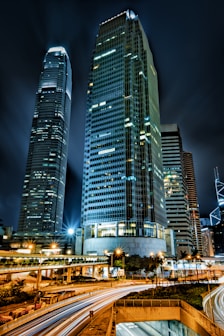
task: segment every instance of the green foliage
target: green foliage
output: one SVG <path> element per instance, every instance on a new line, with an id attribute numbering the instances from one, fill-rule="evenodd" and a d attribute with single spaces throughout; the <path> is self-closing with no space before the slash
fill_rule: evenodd
<path id="1" fill-rule="evenodd" d="M 138 255 L 131 255 L 133 256 L 126 257 L 125 262 L 125 267 L 127 271 L 137 271 L 142 268 L 142 258 Z"/>
<path id="2" fill-rule="evenodd" d="M 195 308 L 199 310 L 203 310 L 202 303 L 204 294 L 206 293 L 208 289 L 207 284 L 180 284 L 182 285 L 168 286 L 166 287 L 160 286 L 140 292 L 134 292 L 129 294 L 124 298 L 133 299 L 179 299 L 185 301 Z"/>
<path id="3" fill-rule="evenodd" d="M 22 291 L 22 290 L 24 286 L 24 280 L 17 280 L 17 281 L 12 283 L 9 287 L 4 287 L 0 289 L 0 306 L 5 306 L 10 304 L 19 303 L 26 301 L 32 298 L 34 296 Z"/>
<path id="4" fill-rule="evenodd" d="M 116 261 L 115 259 L 113 265 L 114 267 L 118 267 L 122 268 L 123 266 L 122 260 L 118 259 Z"/>
<path id="5" fill-rule="evenodd" d="M 129 257 L 126 257 L 125 261 L 125 265 L 126 271 L 137 271 L 142 270 L 144 269 L 146 273 L 150 272 L 154 272 L 157 268 L 162 262 L 162 260 L 159 256 L 151 257 L 143 257 L 143 258 L 138 255 L 133 255 Z"/>
<path id="6" fill-rule="evenodd" d="M 182 250 L 180 251 L 181 255 L 180 259 L 185 259 L 187 256 L 188 254 L 185 249 L 184 251 Z"/>
<path id="7" fill-rule="evenodd" d="M 17 280 L 17 281 L 11 284 L 11 289 L 10 287 L 11 292 L 11 296 L 15 296 L 20 295 L 25 283 L 25 280 Z"/>

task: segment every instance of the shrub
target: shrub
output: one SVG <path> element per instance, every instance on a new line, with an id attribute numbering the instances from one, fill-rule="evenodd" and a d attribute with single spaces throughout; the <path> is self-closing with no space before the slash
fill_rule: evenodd
<path id="1" fill-rule="evenodd" d="M 171 286 L 164 287 L 160 286 L 140 292 L 132 292 L 124 298 L 133 299 L 179 299 L 185 301 L 195 308 L 199 310 L 203 310 L 202 303 L 204 294 L 207 292 L 208 288 L 206 284 L 200 284 L 183 284 Z"/>

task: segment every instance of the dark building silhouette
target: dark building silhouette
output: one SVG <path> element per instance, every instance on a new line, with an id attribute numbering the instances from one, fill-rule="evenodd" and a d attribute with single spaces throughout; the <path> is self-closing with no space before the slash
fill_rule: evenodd
<path id="1" fill-rule="evenodd" d="M 210 214 L 210 222 L 211 226 L 209 229 L 213 231 L 214 243 L 215 254 L 219 255 L 223 255 L 224 253 L 224 184 L 220 179 L 219 174 L 217 166 L 214 170 L 215 178 L 215 186 L 217 201 L 217 207 Z"/>

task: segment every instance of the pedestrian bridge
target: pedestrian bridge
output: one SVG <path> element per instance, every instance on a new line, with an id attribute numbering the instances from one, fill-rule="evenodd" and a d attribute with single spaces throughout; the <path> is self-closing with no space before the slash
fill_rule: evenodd
<path id="1" fill-rule="evenodd" d="M 100 330 L 107 336 L 116 336 L 116 325 L 120 323 L 154 321 L 173 321 L 175 320 L 180 322 L 192 330 L 197 334 L 201 336 L 209 336 L 213 335 L 220 336 L 224 336 L 224 330 L 221 329 L 210 320 L 204 313 L 199 311 L 188 304 L 185 301 L 172 299 L 166 299 L 162 300 L 158 299 L 120 299 L 114 303 L 113 307 L 104 312 L 105 316 L 101 315 L 95 317 L 85 329 L 81 332 L 80 336 L 90 336 Z M 107 321 L 107 325 L 105 325 L 105 321 Z"/>
<path id="2" fill-rule="evenodd" d="M 224 336 L 224 331 L 215 325 L 204 313 L 199 311 L 188 304 L 184 301 L 171 299 L 172 300 L 146 299 L 143 300 L 139 299 L 119 299 L 114 305 L 114 319 L 116 324 L 120 323 L 131 322 L 154 321 L 175 320 L 179 321 L 194 331 L 198 334 L 202 336 L 216 335 L 220 336 Z"/>

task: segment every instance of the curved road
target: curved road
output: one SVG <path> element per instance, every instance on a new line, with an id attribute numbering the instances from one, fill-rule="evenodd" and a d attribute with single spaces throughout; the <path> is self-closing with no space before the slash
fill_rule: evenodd
<path id="1" fill-rule="evenodd" d="M 80 325 L 88 320 L 90 310 L 94 311 L 94 314 L 98 310 L 126 295 L 131 292 L 136 291 L 141 291 L 152 287 L 152 285 L 136 285 L 132 286 L 117 288 L 113 288 L 99 291 L 91 295 L 73 303 L 72 303 L 41 316 L 9 332 L 3 334 L 1 335 L 8 336 L 46 336 L 44 335 L 53 336 L 68 336 L 74 334 L 75 330 L 81 330 Z"/>
<path id="2" fill-rule="evenodd" d="M 224 285 L 221 285 L 207 295 L 206 296 L 203 301 L 203 305 L 204 311 L 209 318 L 211 320 L 219 327 L 224 330 Z"/>

